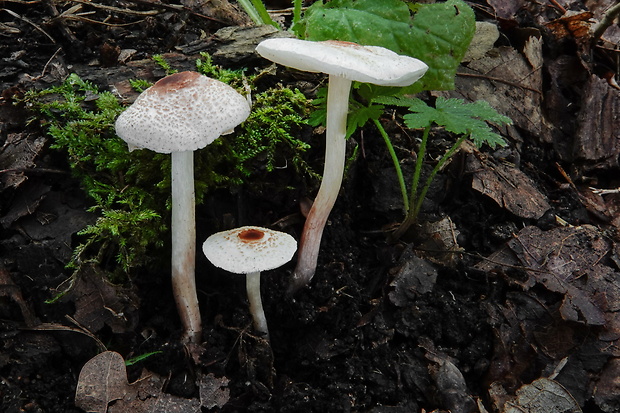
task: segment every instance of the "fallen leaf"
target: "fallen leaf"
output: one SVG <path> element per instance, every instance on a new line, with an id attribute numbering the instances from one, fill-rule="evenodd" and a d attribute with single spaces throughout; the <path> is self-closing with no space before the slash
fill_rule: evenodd
<path id="1" fill-rule="evenodd" d="M 211 372 L 207 375 L 202 377 L 199 384 L 199 388 L 201 405 L 209 409 L 216 407 L 222 408 L 229 400 L 230 396 L 230 390 L 228 387 L 229 379 L 225 377 L 216 378 Z"/>
<path id="2" fill-rule="evenodd" d="M 604 412 L 611 413 L 620 411 L 620 400 L 618 396 L 620 393 L 620 359 L 616 358 L 609 361 L 601 373 L 595 387 L 593 396 L 596 403 Z"/>
<path id="3" fill-rule="evenodd" d="M 589 12 L 574 13 L 564 16 L 549 22 L 546 25 L 554 36 L 559 39 L 570 37 L 574 38 L 577 42 L 586 42 L 590 41 L 590 29 L 593 23 L 593 13 Z"/>
<path id="4" fill-rule="evenodd" d="M 515 18 L 515 14 L 523 7 L 526 2 L 525 0 L 488 0 L 487 2 L 493 10 L 495 15 L 500 18 L 505 19 L 511 20 Z"/>
<path id="5" fill-rule="evenodd" d="M 614 265 L 613 260 L 606 261 L 606 257 L 612 255 L 617 245 L 592 226 L 585 225 L 578 227 L 560 227 L 547 231 L 531 226 L 523 229 L 501 249 L 476 266 L 483 271 L 491 271 L 495 268 L 522 268 L 525 279 L 514 281 L 527 291 L 537 284 L 542 285 L 550 291 L 562 294 L 563 298 L 559 309 L 562 319 L 587 326 L 602 326 L 596 332 L 601 348 L 606 348 L 605 352 L 620 358 L 620 318 L 616 316 L 620 309 L 620 285 L 616 280 L 620 277 L 620 273 L 609 265 Z"/>
<path id="6" fill-rule="evenodd" d="M 473 154 L 467 157 L 467 171 L 473 173 L 472 188 L 494 200 L 500 206 L 520 217 L 530 219 L 538 219 L 551 208 L 546 198 L 534 185 L 534 181 L 517 168 L 494 162 L 491 158 L 482 160 Z"/>
<path id="7" fill-rule="evenodd" d="M 8 270 L 0 262 L 0 297 L 3 296 L 9 297 L 14 303 L 18 305 L 26 326 L 30 327 L 34 325 L 36 321 L 36 318 L 32 310 L 28 304 L 24 299 L 20 288 L 13 281 Z M 2 304 L 6 306 L 9 304 Z"/>
<path id="8" fill-rule="evenodd" d="M 578 126 L 573 147 L 573 158 L 577 160 L 594 161 L 587 165 L 590 170 L 603 166 L 614 167 L 619 166 L 620 144 L 618 130 L 620 130 L 620 91 L 610 86 L 606 80 L 592 74 L 583 87 L 583 98 L 580 111 L 577 117 Z"/>
<path id="9" fill-rule="evenodd" d="M 162 392 L 166 379 L 145 370 L 137 381 L 132 384 L 128 383 L 124 359 L 120 354 L 110 351 L 106 351 L 90 359 L 82 369 L 79 376 L 75 399 L 76 406 L 90 413 L 196 413 L 200 413 L 200 402 L 196 399 L 187 399 Z"/>
<path id="10" fill-rule="evenodd" d="M 35 166 L 34 162 L 45 145 L 47 138 L 41 136 L 24 133 L 9 133 L 3 146 L 0 150 L 0 183 L 0 189 L 5 189 L 10 187 L 17 188 L 28 179 L 24 171 Z"/>
<path id="11" fill-rule="evenodd" d="M 12 201 L 8 210 L 5 215 L 0 218 L 0 223 L 4 228 L 8 228 L 20 218 L 33 214 L 37 209 L 40 204 L 50 191 L 51 187 L 43 183 L 37 181 L 24 184 L 23 188 L 18 192 Z"/>
<path id="12" fill-rule="evenodd" d="M 88 412 L 106 413 L 110 403 L 123 398 L 125 394 L 129 392 L 129 384 L 127 379 L 126 370 L 123 357 L 118 353 L 110 351 L 106 351 L 96 356 L 87 362 L 82 369 L 79 375 L 75 399 L 77 406 Z"/>
<path id="13" fill-rule="evenodd" d="M 480 100 L 486 101 L 501 114 L 508 116 L 513 120 L 515 126 L 530 133 L 535 136 L 540 136 L 547 132 L 552 127 L 543 114 L 541 106 L 543 96 L 542 62 L 533 65 L 528 59 L 533 59 L 537 54 L 536 48 L 542 50 L 542 43 L 535 36 L 531 36 L 530 43 L 527 50 L 528 56 L 511 47 L 502 46 L 495 49 L 480 59 L 472 61 L 459 69 L 455 83 L 456 88 L 452 91 L 432 92 L 433 96 L 442 96 L 452 98 L 461 98 L 473 102 Z"/>
<path id="14" fill-rule="evenodd" d="M 582 411 L 577 403 L 568 391 L 562 385 L 555 381 L 545 378 L 541 378 L 517 390 L 516 399 L 508 402 L 504 406 L 503 413 L 551 413 L 555 412 L 560 413 L 581 413 Z"/>
<path id="15" fill-rule="evenodd" d="M 433 263 L 449 267 L 453 267 L 460 261 L 460 254 L 463 250 L 458 244 L 457 239 L 460 233 L 449 216 L 434 222 L 426 222 L 420 225 L 419 230 L 416 235 L 416 238 L 421 240 L 418 248 L 421 257 L 428 259 Z"/>
<path id="16" fill-rule="evenodd" d="M 462 61 L 463 62 L 468 62 L 482 58 L 492 49 L 500 34 L 496 24 L 480 21 L 482 22 L 476 22 L 476 31 L 468 49 Z"/>
<path id="17" fill-rule="evenodd" d="M 110 327 L 113 332 L 119 334 L 124 333 L 133 329 L 137 320 L 138 299 L 129 289 L 114 285 L 107 281 L 105 273 L 93 265 L 83 265 L 76 277 L 77 280 L 68 297 L 75 302 L 75 309 L 74 319 L 80 324 L 92 332 L 98 332 L 106 325 Z"/>

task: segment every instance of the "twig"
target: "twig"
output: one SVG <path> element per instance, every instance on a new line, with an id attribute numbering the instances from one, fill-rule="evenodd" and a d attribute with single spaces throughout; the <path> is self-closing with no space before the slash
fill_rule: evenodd
<path id="1" fill-rule="evenodd" d="M 457 73 L 457 76 L 470 77 L 475 78 L 479 78 L 502 83 L 512 86 L 532 91 L 533 92 L 542 95 L 542 93 L 540 90 L 530 87 L 514 82 L 499 78 L 490 76 L 470 73 Z"/>
<path id="2" fill-rule="evenodd" d="M 142 11 L 138 11 L 125 8 L 121 8 L 100 4 L 94 2 L 83 0 L 69 0 L 70 2 L 82 4 L 101 9 L 111 11 L 117 13 L 128 14 L 142 16 L 149 16 L 159 14 L 160 12 L 156 10 Z"/>
<path id="3" fill-rule="evenodd" d="M 602 18 L 598 24 L 596 24 L 592 30 L 592 41 L 593 43 L 597 41 L 607 29 L 608 27 L 612 25 L 614 20 L 620 13 L 620 1 L 604 12 L 604 13 Z"/>
<path id="4" fill-rule="evenodd" d="M 61 47 L 56 50 L 56 51 L 48 60 L 45 65 L 41 73 L 42 74 L 33 80 L 38 80 L 42 78 L 45 74 L 49 65 L 62 49 Z"/>
<path id="5" fill-rule="evenodd" d="M 196 17 L 197 17 L 215 22 L 225 25 L 227 25 L 227 23 L 221 20 L 198 13 L 186 7 L 181 5 L 165 4 L 159 1 L 145 0 L 126 0 L 128 1 L 137 4 L 145 5 L 153 7 L 177 12 L 181 12 L 185 11 Z"/>
<path id="6" fill-rule="evenodd" d="M 549 0 L 549 2 L 564 14 L 567 12 L 566 8 L 565 8 L 561 5 L 555 0 Z"/>
<path id="7" fill-rule="evenodd" d="M 595 194 L 600 195 L 619 194 L 620 194 L 620 186 L 619 188 L 611 189 L 599 189 L 591 187 L 588 188 Z"/>
<path id="8" fill-rule="evenodd" d="M 48 168 L 12 168 L 0 170 L 0 174 L 7 173 L 22 173 L 20 172 L 27 173 L 46 173 L 65 174 L 67 175 L 71 172 L 66 171 Z"/>
<path id="9" fill-rule="evenodd" d="M 144 19 L 127 23 L 107 23 L 104 21 L 100 21 L 87 18 L 80 15 L 72 14 L 66 14 L 68 15 L 59 16 L 58 19 L 73 20 L 80 21 L 93 24 L 98 24 L 103 25 L 109 27 L 123 27 L 141 23 L 145 20 Z"/>
<path id="10" fill-rule="evenodd" d="M 55 39 L 36 24 L 27 18 L 20 15 L 8 9 L 0 9 L 5 11 L 15 17 L 33 26 L 33 27 L 41 32 L 47 37 L 55 44 L 56 43 Z"/>
<path id="11" fill-rule="evenodd" d="M 20 4 L 24 4 L 28 5 L 40 3 L 42 1 L 40 0 L 3 0 L 3 2 L 15 3 Z"/>
<path id="12" fill-rule="evenodd" d="M 57 25 L 59 29 L 62 34 L 69 42 L 73 44 L 81 47 L 82 43 L 81 43 L 70 29 L 66 26 L 62 20 L 58 20 L 58 24 Z M 45 4 L 46 4 L 53 18 L 58 18 L 60 15 L 53 0 L 45 0 Z"/>

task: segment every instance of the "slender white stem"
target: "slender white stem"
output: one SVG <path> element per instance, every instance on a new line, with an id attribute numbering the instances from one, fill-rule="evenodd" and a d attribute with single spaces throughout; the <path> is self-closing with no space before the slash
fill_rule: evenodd
<path id="1" fill-rule="evenodd" d="M 263 309 L 260 288 L 260 272 L 254 272 L 246 275 L 246 287 L 248 298 L 250 311 L 253 318 L 255 330 L 264 334 L 267 340 L 269 340 L 269 335 L 266 318 Z"/>
<path id="2" fill-rule="evenodd" d="M 178 310 L 184 329 L 185 339 L 197 344 L 201 338 L 201 320 L 197 297 L 195 279 L 195 253 L 196 243 L 195 220 L 194 169 L 193 151 L 172 152 L 172 220 L 171 224 L 172 242 L 172 287 Z"/>
<path id="3" fill-rule="evenodd" d="M 289 293 L 293 293 L 309 283 L 315 273 L 322 235 L 325 225 L 339 193 L 343 177 L 345 161 L 347 115 L 348 111 L 351 81 L 340 76 L 330 75 L 327 100 L 327 118 L 325 163 L 323 176 L 320 188 L 310 211 L 307 217 L 300 241 L 297 264 L 289 288 Z"/>

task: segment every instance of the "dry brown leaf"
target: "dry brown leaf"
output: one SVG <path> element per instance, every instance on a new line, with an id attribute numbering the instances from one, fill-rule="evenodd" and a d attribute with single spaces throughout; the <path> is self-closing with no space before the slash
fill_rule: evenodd
<path id="1" fill-rule="evenodd" d="M 583 101 L 577 119 L 578 125 L 575 137 L 573 157 L 578 160 L 595 161 L 596 164 L 587 166 L 592 169 L 602 166 L 618 166 L 620 150 L 620 137 L 619 133 L 620 127 L 620 91 L 610 86 L 606 80 L 595 75 L 591 75 L 585 85 L 583 92 Z"/>
<path id="2" fill-rule="evenodd" d="M 34 325 L 37 320 L 28 303 L 24 300 L 21 289 L 13 281 L 8 270 L 0 262 L 0 297 L 9 297 L 19 308 L 25 323 L 29 327 Z"/>
<path id="3" fill-rule="evenodd" d="M 604 412 L 609 413 L 620 411 L 620 400 L 618 396 L 620 393 L 620 359 L 614 358 L 609 361 L 601 373 L 598 381 L 595 387 L 593 396 L 596 403 Z"/>
<path id="4" fill-rule="evenodd" d="M 558 19 L 549 22 L 546 25 L 554 36 L 559 39 L 570 37 L 574 38 L 578 42 L 590 42 L 590 29 L 593 23 L 593 13 L 589 12 L 582 12 L 580 13 L 576 13 L 568 14 Z"/>
<path id="5" fill-rule="evenodd" d="M 535 280 L 551 291 L 565 294 L 560 311 L 564 319 L 588 325 L 605 325 L 604 313 L 609 307 L 601 294 L 613 287 L 613 295 L 617 294 L 617 289 L 610 285 L 611 268 L 600 264 L 601 259 L 608 253 L 611 247 L 595 228 L 590 226 L 557 228 L 546 232 L 532 226 L 522 230 L 507 245 L 516 254 L 519 260 L 527 269 L 527 273 Z"/>
<path id="6" fill-rule="evenodd" d="M 0 190 L 11 187 L 16 188 L 28 179 L 24 171 L 35 166 L 34 161 L 44 147 L 47 140 L 45 137 L 38 136 L 25 133 L 12 133 L 7 135 L 6 141 L 0 151 L 0 183 Z"/>
<path id="7" fill-rule="evenodd" d="M 525 0 L 487 0 L 487 2 L 494 12 L 497 17 L 504 19 L 512 20 L 515 18 L 515 14 L 523 7 L 526 2 Z"/>
<path id="8" fill-rule="evenodd" d="M 221 408 L 229 401 L 230 395 L 230 390 L 228 387 L 229 379 L 225 377 L 216 377 L 211 373 L 202 377 L 199 384 L 200 398 L 202 406 L 211 409 L 215 407 Z"/>
<path id="9" fill-rule="evenodd" d="M 93 265 L 85 265 L 80 268 L 76 283 L 68 297 L 74 300 L 76 310 L 73 318 L 80 324 L 92 332 L 97 332 L 107 324 L 114 333 L 123 333 L 134 328 L 137 317 L 138 299 L 130 290 L 115 286 L 107 281 L 105 273 Z"/>
<path id="10" fill-rule="evenodd" d="M 107 413 L 200 413 L 200 402 L 196 399 L 187 399 L 161 392 L 166 380 L 159 376 L 145 370 L 137 381 L 132 384 L 128 383 L 125 364 L 124 360 L 120 354 L 110 351 L 105 351 L 88 361 L 82 369 L 79 376 L 75 399 L 76 406 L 88 412 Z"/>
<path id="11" fill-rule="evenodd" d="M 512 47 L 499 47 L 488 53 L 482 58 L 468 63 L 466 67 L 460 68 L 455 83 L 456 87 L 454 91 L 438 92 L 432 92 L 437 96 L 463 98 L 468 101 L 484 100 L 500 113 L 509 117 L 513 120 L 515 126 L 528 132 L 535 136 L 541 136 L 551 127 L 543 115 L 541 107 L 542 97 L 542 61 L 538 61 L 538 56 L 542 56 L 542 43 L 537 37 L 533 36 L 526 42 L 527 57 Z"/>
<path id="12" fill-rule="evenodd" d="M 126 370 L 123 357 L 118 353 L 110 351 L 106 351 L 96 356 L 87 362 L 82 369 L 79 376 L 75 399 L 77 406 L 88 412 L 106 413 L 110 403 L 123 398 L 129 391 L 129 384 L 127 379 Z"/>
<path id="13" fill-rule="evenodd" d="M 472 188 L 491 198 L 500 206 L 520 217 L 530 219 L 538 219 L 551 208 L 545 196 L 536 188 L 533 180 L 516 168 L 503 164 L 496 163 L 489 159 L 484 161 L 473 155 L 469 155 L 467 159 L 467 171 L 473 173 Z"/>
<path id="14" fill-rule="evenodd" d="M 545 378 L 541 378 L 528 385 L 525 385 L 519 389 L 515 400 L 507 402 L 504 406 L 503 413 L 550 413 L 554 412 L 571 413 L 581 413 L 582 411 L 576 401 L 566 389 L 556 381 Z"/>
<path id="15" fill-rule="evenodd" d="M 620 318 L 616 316 L 620 309 L 620 285 L 616 280 L 620 277 L 620 273 L 612 267 L 613 261 L 606 258 L 612 256 L 616 245 L 593 226 L 565 227 L 544 231 L 536 227 L 531 226 L 523 229 L 503 248 L 478 265 L 481 270 L 490 271 L 494 268 L 522 268 L 527 278 L 519 283 L 526 291 L 538 283 L 551 291 L 564 295 L 559 311 L 563 319 L 569 321 L 588 326 L 601 326 L 596 330 L 600 351 L 620 358 Z"/>

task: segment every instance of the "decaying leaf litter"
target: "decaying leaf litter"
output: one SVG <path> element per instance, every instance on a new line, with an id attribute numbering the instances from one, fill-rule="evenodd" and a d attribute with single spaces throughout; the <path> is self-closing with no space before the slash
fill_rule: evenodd
<path id="1" fill-rule="evenodd" d="M 396 181 L 376 132 L 369 128 L 352 138 L 362 145 L 363 155 L 351 166 L 322 248 L 322 269 L 309 289 L 292 300 L 284 298 L 288 270 L 273 273 L 274 286 L 265 291 L 264 300 L 272 331 L 272 355 L 252 332 L 241 285 L 219 273 L 201 283 L 209 306 L 204 329 L 209 340 L 196 359 L 188 359 L 179 343 L 180 329 L 164 274 L 141 274 L 124 286 L 109 282 L 97 264 L 88 266 L 66 297 L 53 304 L 45 304 L 70 280 L 65 265 L 76 242 L 75 233 L 97 217 L 86 211 L 89 202 L 71 176 L 62 155 L 49 149 L 49 138 L 13 99 L 26 89 L 48 87 L 72 72 L 127 95 L 129 77 L 155 80 L 165 73 L 147 58 L 153 53 L 174 51 L 164 57 L 176 70 L 192 69 L 195 52 L 218 50 L 220 42 L 198 35 L 247 21 L 242 13 L 222 5 L 208 10 L 187 2 L 182 7 L 121 5 L 128 12 L 113 15 L 114 24 L 142 19 L 147 30 L 107 29 L 101 23 L 113 12 L 98 5 L 87 6 L 88 16 L 65 4 L 5 3 L 2 24 L 3 45 L 1 126 L 2 237 L 0 245 L 2 260 L 2 411 L 78 411 L 75 400 L 89 411 L 314 411 L 523 411 L 616 412 L 620 407 L 617 310 L 620 261 L 617 232 L 619 223 L 617 106 L 618 88 L 614 81 L 618 35 L 613 25 L 593 44 L 590 32 L 614 3 L 610 1 L 511 2 L 491 0 L 474 5 L 478 19 L 494 24 L 500 34 L 493 47 L 460 66 L 455 90 L 431 95 L 485 100 L 515 122 L 501 133 L 512 144 L 492 152 L 466 148 L 445 168 L 423 207 L 424 237 L 387 245 L 383 231 L 401 218 Z M 292 199 L 279 207 L 248 191 L 242 204 L 255 203 L 259 211 L 249 217 L 294 217 L 291 232 L 301 221 Z M 396 116 L 383 119 L 409 164 L 415 153 L 415 131 L 405 130 Z M 240 198 L 219 192 L 218 219 L 236 215 Z M 254 66 L 263 65 L 245 53 L 218 63 Z M 152 351 L 162 351 L 124 370 L 124 361 Z M 443 140 L 452 139 L 436 130 L 433 152 L 441 154 Z M 49 25 L 54 10 L 66 16 Z M 312 188 L 303 188 L 298 195 L 313 197 Z M 117 59 L 129 53 L 134 57 L 121 64 Z M 29 45 L 18 41 L 31 33 Z M 117 353 L 102 352 L 101 343 Z"/>

